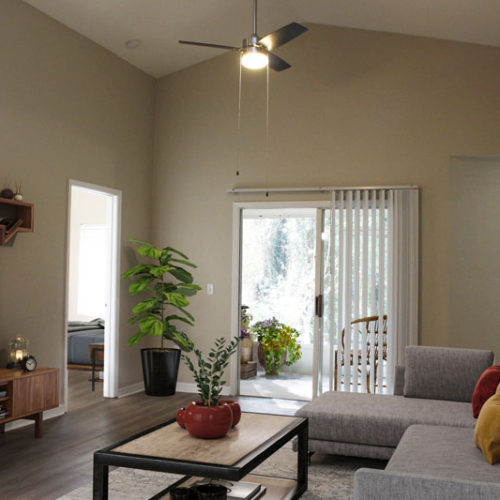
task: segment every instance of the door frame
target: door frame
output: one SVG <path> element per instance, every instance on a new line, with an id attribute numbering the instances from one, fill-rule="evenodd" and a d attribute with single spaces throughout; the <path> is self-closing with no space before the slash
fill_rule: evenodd
<path id="1" fill-rule="evenodd" d="M 242 254 L 241 250 L 242 236 L 241 226 L 242 220 L 242 210 L 247 209 L 297 208 L 328 209 L 332 206 L 329 200 L 317 200 L 315 201 L 282 201 L 264 202 L 254 201 L 233 203 L 233 226 L 232 249 L 232 277 L 231 300 L 231 318 L 230 337 L 239 336 L 240 332 L 241 276 L 241 262 Z M 237 356 L 231 356 L 229 375 L 230 379 L 229 382 L 230 394 L 239 395 L 240 391 L 239 376 L 239 371 L 240 351 L 238 346 Z M 318 364 L 317 341 L 319 324 L 317 316 L 315 318 L 315 345 L 313 359 L 313 386 L 317 388 L 317 370 Z M 321 259 L 322 249 L 317 247 L 315 256 L 316 276 L 320 273 Z M 316 282 L 316 294 L 320 283 Z M 321 234 L 317 233 L 316 237 L 321 239 Z M 317 394 L 313 391 L 313 397 Z"/>
<path id="2" fill-rule="evenodd" d="M 120 190 L 73 179 L 68 180 L 67 229 L 66 254 L 65 285 L 64 338 L 64 404 L 66 413 L 68 409 L 68 379 L 67 356 L 67 333 L 69 302 L 70 250 L 72 188 L 78 188 L 108 196 L 110 200 L 110 240 L 108 257 L 110 262 L 108 279 L 109 285 L 107 292 L 107 301 L 108 307 L 105 332 L 104 369 L 104 375 L 103 396 L 107 398 L 118 398 L 119 351 L 118 346 L 119 335 L 118 331 L 120 303 L 119 295 L 120 285 L 120 255 L 122 194 Z"/>

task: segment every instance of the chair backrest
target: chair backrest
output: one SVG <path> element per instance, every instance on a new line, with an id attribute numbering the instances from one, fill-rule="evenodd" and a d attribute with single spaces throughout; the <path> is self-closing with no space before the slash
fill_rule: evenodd
<path id="1" fill-rule="evenodd" d="M 372 316 L 356 319 L 350 322 L 352 333 L 359 335 L 359 340 L 358 344 L 361 348 L 362 345 L 361 340 L 364 334 L 366 336 L 367 354 L 367 359 L 370 359 L 371 347 L 371 338 L 373 332 L 375 349 L 378 350 L 379 345 L 382 344 L 383 348 L 383 358 L 385 359 L 387 355 L 387 315 L 383 315 L 382 325 L 380 325 L 379 316 L 377 315 Z M 342 331 L 341 341 L 342 347 L 342 351 L 345 351 L 345 327 Z"/>

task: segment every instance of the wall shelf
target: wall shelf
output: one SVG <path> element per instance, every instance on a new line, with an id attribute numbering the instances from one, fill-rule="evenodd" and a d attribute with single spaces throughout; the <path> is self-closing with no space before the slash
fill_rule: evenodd
<path id="1" fill-rule="evenodd" d="M 25 232 L 33 232 L 34 228 L 34 205 L 23 201 L 17 201 L 12 199 L 0 198 L 0 219 L 8 218 L 17 220 L 17 224 L 9 230 L 7 230 L 7 226 L 0 224 L 0 245 L 4 245 L 13 238 L 15 234 Z"/>

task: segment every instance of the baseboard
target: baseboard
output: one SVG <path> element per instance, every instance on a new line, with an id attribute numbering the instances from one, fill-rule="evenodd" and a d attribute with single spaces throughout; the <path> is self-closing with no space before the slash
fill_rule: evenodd
<path id="1" fill-rule="evenodd" d="M 129 396 L 144 391 L 144 383 L 142 382 L 137 382 L 139 383 L 132 384 L 118 389 L 118 398 L 121 398 Z"/>
<path id="2" fill-rule="evenodd" d="M 9 431 L 35 424 L 33 420 L 19 419 L 21 420 L 16 420 L 5 424 L 5 431 Z M 65 410 L 64 405 L 60 405 L 59 407 L 48 410 L 43 412 L 43 421 L 53 418 L 61 416 L 65 414 Z"/>
<path id="3" fill-rule="evenodd" d="M 197 393 L 198 393 L 197 385 L 195 383 L 177 382 L 176 388 L 176 392 Z M 223 387 L 222 393 L 221 394 L 226 396 L 230 395 L 230 391 L 229 387 Z"/>

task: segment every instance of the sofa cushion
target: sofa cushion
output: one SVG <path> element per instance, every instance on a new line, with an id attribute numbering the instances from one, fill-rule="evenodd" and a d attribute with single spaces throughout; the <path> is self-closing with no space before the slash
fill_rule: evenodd
<path id="1" fill-rule="evenodd" d="M 483 405 L 496 391 L 497 387 L 500 382 L 500 365 L 496 365 L 488 368 L 482 373 L 477 383 L 473 392 L 472 400 L 473 416 L 477 418 Z"/>
<path id="2" fill-rule="evenodd" d="M 493 352 L 485 350 L 431 347 L 425 346 L 407 346 L 405 353 L 405 377 L 404 396 L 409 397 L 456 401 L 466 401 L 471 402 L 474 388 L 482 372 L 493 363 Z"/>
<path id="3" fill-rule="evenodd" d="M 489 398 L 483 406 L 478 418 L 474 433 L 474 439 L 476 444 L 482 451 L 485 457 L 491 465 L 500 462 L 500 386 L 499 384 L 495 394 Z"/>
<path id="4" fill-rule="evenodd" d="M 413 424 L 422 423 L 440 425 L 454 425 L 464 427 L 474 427 L 475 423 L 469 403 L 409 398 L 401 396 L 339 392 L 328 392 L 296 411 L 296 416 L 309 417 L 309 437 L 312 439 L 371 445 L 395 447 L 408 427 Z"/>
<path id="5" fill-rule="evenodd" d="M 386 471 L 425 475 L 449 479 L 491 482 L 500 483 L 500 464 L 492 466 L 485 460 L 480 450 L 475 446 L 473 436 L 474 430 L 470 428 L 446 426 L 413 425 L 405 433 L 386 467 Z"/>

